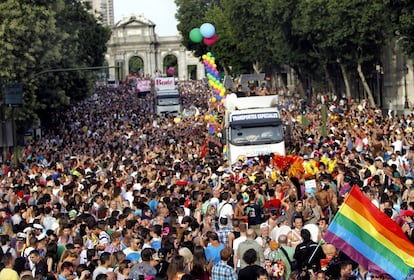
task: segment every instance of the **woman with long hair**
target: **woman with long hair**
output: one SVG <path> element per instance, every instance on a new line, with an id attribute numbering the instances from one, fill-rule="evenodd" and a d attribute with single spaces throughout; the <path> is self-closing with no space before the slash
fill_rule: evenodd
<path id="1" fill-rule="evenodd" d="M 57 267 L 58 259 L 58 253 L 57 255 L 58 250 L 58 246 L 56 242 L 54 240 L 53 242 L 49 242 L 46 246 L 46 261 L 48 269 L 48 272 L 52 273 L 56 271 Z"/>
<path id="2" fill-rule="evenodd" d="M 167 270 L 167 275 L 169 280 L 180 280 L 183 275 L 185 274 L 184 269 L 184 257 L 180 255 L 176 255 L 174 256 L 173 256 Z"/>
<path id="3" fill-rule="evenodd" d="M 208 280 L 209 278 L 209 273 L 207 267 L 207 261 L 205 257 L 205 252 L 203 247 L 199 245 L 198 245 L 194 247 L 192 269 L 190 273 L 192 276 L 194 280 Z"/>

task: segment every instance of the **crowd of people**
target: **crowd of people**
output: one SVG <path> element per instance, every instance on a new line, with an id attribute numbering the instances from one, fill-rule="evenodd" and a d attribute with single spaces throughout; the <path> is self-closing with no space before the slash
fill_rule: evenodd
<path id="1" fill-rule="evenodd" d="M 227 279 L 392 279 L 387 275 L 373 274 L 338 250 L 331 244 L 320 242 L 338 208 L 349 190 L 355 186 L 361 188 L 375 205 L 401 226 L 409 239 L 414 242 L 413 231 L 414 190 L 413 185 L 414 115 L 382 115 L 380 108 L 370 108 L 364 100 L 360 102 L 317 94 L 305 102 L 284 88 L 268 88 L 260 94 L 277 94 L 284 123 L 289 129 L 288 152 L 303 158 L 303 169 L 290 176 L 278 169 L 271 156 L 259 156 L 252 159 L 244 158 L 232 165 L 226 160 L 219 137 L 225 112 L 222 102 L 211 102 L 211 91 L 204 81 L 178 82 L 187 113 L 180 116 L 156 116 L 151 94 L 139 97 L 125 84 L 114 89 L 98 88 L 93 96 L 65 111 L 50 115 L 52 126 L 43 130 L 43 135 L 28 142 L 21 155 L 8 154 L 1 166 L 0 202 L 1 246 L 2 267 L 0 279 L 100 280 L 183 279 L 216 280 Z M 326 123 L 320 113 L 323 105 L 328 109 Z M 255 95 L 254 88 L 248 94 Z"/>

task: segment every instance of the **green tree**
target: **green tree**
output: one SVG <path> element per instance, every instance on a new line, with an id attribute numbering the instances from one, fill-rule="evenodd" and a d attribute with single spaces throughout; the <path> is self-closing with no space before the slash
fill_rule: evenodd
<path id="1" fill-rule="evenodd" d="M 182 44 L 188 49 L 194 51 L 195 56 L 200 57 L 207 52 L 207 47 L 202 43 L 194 43 L 189 39 L 189 35 L 190 31 L 194 28 L 199 28 L 205 21 L 205 15 L 209 8 L 213 6 L 218 1 L 212 0 L 175 0 L 177 8 L 176 18 L 179 22 L 177 26 L 178 31 L 182 34 Z"/>
<path id="2" fill-rule="evenodd" d="M 39 1 L 7 0 L 0 2 L 0 20 L 1 24 L 0 33 L 0 80 L 3 84 L 12 83 L 23 83 L 24 87 L 23 102 L 23 107 L 16 110 L 15 117 L 22 131 L 38 118 L 48 121 L 48 115 L 50 111 L 80 100 L 90 94 L 93 84 L 94 73 L 83 71 L 51 73 L 38 75 L 50 69 L 87 67 L 102 65 L 104 61 L 105 45 L 110 36 L 110 30 L 98 24 L 91 14 L 86 12 L 81 3 L 75 0 L 45 0 Z"/>
<path id="3" fill-rule="evenodd" d="M 403 38 L 400 40 L 400 44 L 405 53 L 411 58 L 414 59 L 414 2 L 409 0 L 398 0 L 400 1 L 386 0 L 386 8 L 390 15 L 390 17 L 394 27 L 394 34 L 390 35 L 393 37 L 397 37 L 396 39 Z"/>
<path id="4" fill-rule="evenodd" d="M 73 0 L 63 0 L 60 5 L 55 5 L 56 15 L 56 22 L 57 32 L 61 37 L 60 59 L 52 62 L 47 68 L 42 70 L 61 68 L 76 68 L 100 66 L 104 64 L 104 54 L 106 51 L 105 43 L 109 40 L 110 34 L 110 30 L 97 23 L 96 19 L 86 11 L 85 7 L 78 1 Z M 66 72 L 67 71 L 47 73 L 38 77 L 39 85 L 39 90 L 37 94 L 38 99 L 43 108 L 51 109 L 55 110 L 83 99 L 91 93 L 94 86 L 95 73 L 91 71 L 83 70 Z M 44 121 L 48 121 L 47 114 L 47 110 L 40 110 L 39 114 Z"/>
<path id="5" fill-rule="evenodd" d="M 16 109 L 15 116 L 16 120 L 28 123 L 32 120 L 37 118 L 37 109 L 44 107 L 37 101 L 36 93 L 38 86 L 34 74 L 46 68 L 53 63 L 60 60 L 61 36 L 57 31 L 56 24 L 56 15 L 54 7 L 60 1 L 39 1 L 35 4 L 29 1 L 10 0 L 0 1 L 0 20 L 1 24 L 0 33 L 0 80 L 2 84 L 15 83 L 23 83 L 24 87 L 24 92 L 23 97 L 24 107 Z"/>
<path id="6" fill-rule="evenodd" d="M 382 48 L 386 45 L 388 35 L 391 27 L 385 7 L 382 0 L 362 1 L 355 0 L 351 1 L 329 0 L 327 6 L 330 19 L 327 30 L 328 36 L 324 43 L 332 49 L 336 49 L 336 56 L 341 65 L 343 74 L 345 68 L 352 73 L 357 73 L 362 83 L 371 106 L 375 106 L 375 102 L 370 88 L 366 80 L 366 73 L 374 70 L 374 65 L 380 60 Z"/>

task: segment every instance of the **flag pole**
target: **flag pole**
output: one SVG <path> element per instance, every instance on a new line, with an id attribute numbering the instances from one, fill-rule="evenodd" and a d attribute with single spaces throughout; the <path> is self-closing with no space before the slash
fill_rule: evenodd
<path id="1" fill-rule="evenodd" d="M 323 239 L 322 239 L 318 242 L 317 246 L 310 257 L 308 261 L 308 264 L 310 264 L 312 260 L 316 253 L 316 252 L 321 245 L 322 245 L 323 241 Z"/>

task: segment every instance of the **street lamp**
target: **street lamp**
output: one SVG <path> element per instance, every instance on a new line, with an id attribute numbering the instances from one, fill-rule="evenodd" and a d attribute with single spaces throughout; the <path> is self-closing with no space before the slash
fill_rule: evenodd
<path id="1" fill-rule="evenodd" d="M 404 109 L 408 109 L 409 107 L 408 100 L 407 83 L 406 77 L 408 73 L 408 68 L 404 59 L 403 71 L 404 79 L 404 90 L 405 96 Z"/>
<path id="2" fill-rule="evenodd" d="M 383 75 L 383 70 L 381 64 L 380 65 L 379 63 L 375 65 L 376 73 L 377 92 L 377 102 L 378 106 L 382 107 L 382 95 L 381 78 L 382 73 Z"/>

